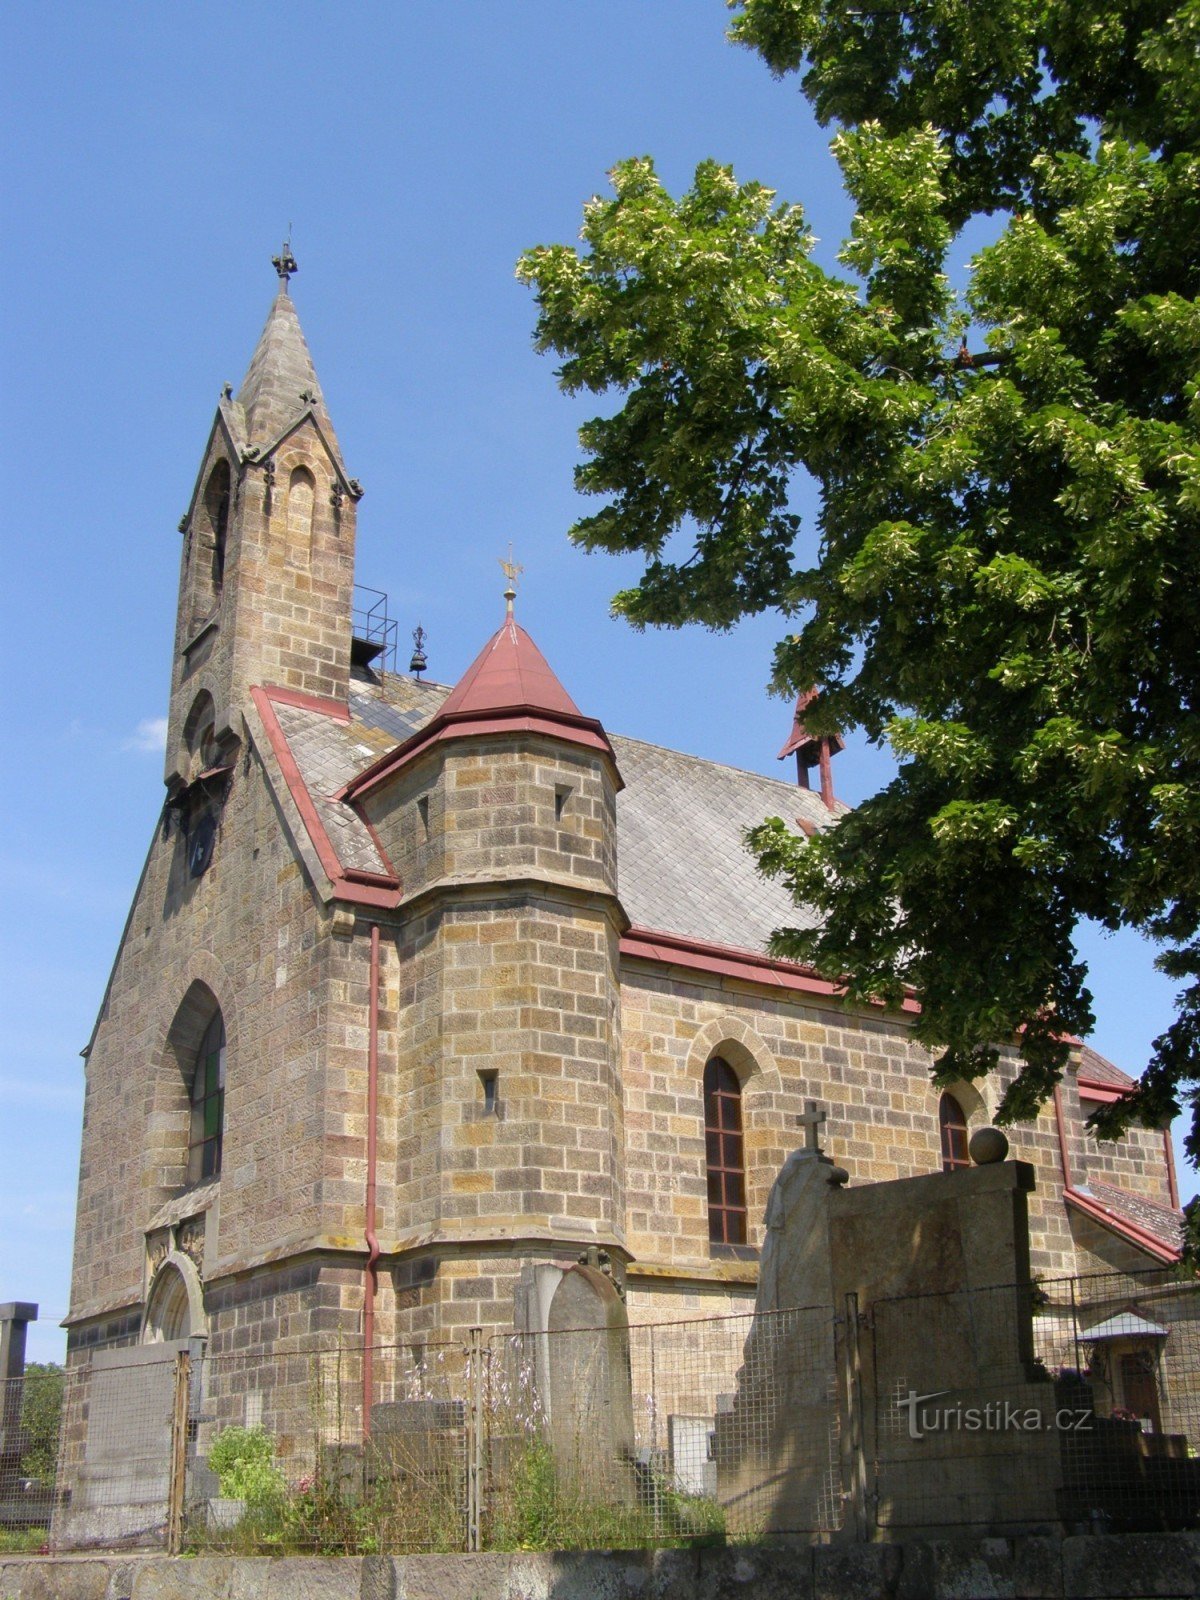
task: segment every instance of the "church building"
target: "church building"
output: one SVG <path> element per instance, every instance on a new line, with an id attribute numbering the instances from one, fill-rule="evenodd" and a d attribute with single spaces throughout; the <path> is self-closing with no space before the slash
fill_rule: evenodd
<path id="1" fill-rule="evenodd" d="M 809 738 L 800 705 L 783 754 L 822 774 L 818 788 L 739 770 L 609 731 L 570 696 L 571 661 L 547 662 L 507 595 L 497 598 L 497 629 L 453 688 L 387 670 L 369 628 L 355 627 L 355 538 L 361 486 L 348 472 L 289 291 L 295 264 L 286 248 L 276 260 L 279 288 L 239 391 L 221 396 L 184 521 L 165 772 L 166 792 L 86 1057 L 86 1097 L 69 1331 L 72 1359 L 103 1348 L 189 1338 L 211 1351 L 299 1349 L 308 1338 L 382 1345 L 521 1326 L 538 1267 L 587 1259 L 613 1278 L 634 1323 L 752 1309 L 765 1200 L 783 1161 L 821 1117 L 820 1141 L 857 1184 L 967 1165 L 970 1132 L 989 1121 L 1003 1085 L 933 1087 L 928 1054 L 910 1038 L 911 1013 L 848 1004 L 830 982 L 764 953 L 769 932 L 806 914 L 756 872 L 742 830 L 774 814 L 810 833 L 837 822 L 829 741 Z M 1013 1154 L 1035 1164 L 1031 1266 L 1043 1279 L 1176 1261 L 1181 1223 L 1167 1135 L 1138 1129 L 1119 1145 L 1097 1145 L 1084 1126 L 1090 1109 L 1121 1096 L 1132 1080 L 1084 1047 L 1036 1122 L 1011 1130 Z"/>

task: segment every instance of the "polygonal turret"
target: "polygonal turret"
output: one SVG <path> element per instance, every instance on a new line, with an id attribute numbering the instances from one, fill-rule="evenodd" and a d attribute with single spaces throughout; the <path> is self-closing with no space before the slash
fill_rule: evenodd
<path id="1" fill-rule="evenodd" d="M 570 1258 L 592 1245 L 625 1260 L 622 1108 L 619 1059 L 619 940 L 626 923 L 616 895 L 616 793 L 621 780 L 602 724 L 582 714 L 529 636 L 508 614 L 428 725 L 354 780 L 341 795 L 362 809 L 403 883 L 399 913 L 411 920 L 415 970 L 396 1078 L 421 1095 L 429 1148 L 437 1148 L 437 1161 L 405 1167 L 399 1187 L 425 1238 L 509 1240 L 521 1253 L 495 1273 L 497 1298 L 512 1304 L 516 1276 L 547 1253 Z"/>
<path id="2" fill-rule="evenodd" d="M 433 880 L 466 871 L 475 878 L 541 871 L 586 888 L 616 891 L 615 795 L 622 786 L 613 750 L 600 722 L 581 713 L 526 630 L 509 613 L 426 726 L 349 783 L 342 797 L 363 808 L 404 880 L 406 898 Z"/>

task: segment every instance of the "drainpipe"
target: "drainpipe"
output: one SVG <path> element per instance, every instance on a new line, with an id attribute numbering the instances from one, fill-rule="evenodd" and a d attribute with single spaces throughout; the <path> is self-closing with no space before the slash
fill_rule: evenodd
<path id="1" fill-rule="evenodd" d="M 1170 1124 L 1163 1131 L 1164 1148 L 1169 1188 L 1169 1195 L 1172 1208 L 1176 1210 L 1180 1210 L 1180 1204 Z"/>
<path id="2" fill-rule="evenodd" d="M 380 1249 L 376 1231 L 376 1176 L 377 1142 L 379 971 L 380 961 L 380 934 L 378 925 L 372 925 L 370 931 L 368 1080 L 367 1113 L 367 1159 L 365 1217 L 365 1235 L 369 1255 L 364 1269 L 363 1366 L 363 1409 L 362 1428 L 364 1440 L 370 1436 L 373 1381 L 374 1310 L 377 1281 L 377 1265 Z"/>

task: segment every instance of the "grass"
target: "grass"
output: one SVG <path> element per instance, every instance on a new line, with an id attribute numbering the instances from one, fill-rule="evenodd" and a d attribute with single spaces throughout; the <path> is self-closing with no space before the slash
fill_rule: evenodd
<path id="1" fill-rule="evenodd" d="M 49 1538 L 49 1530 L 44 1527 L 17 1529 L 0 1528 L 0 1554 L 23 1554 L 38 1553 L 42 1551 Z"/>
<path id="2" fill-rule="evenodd" d="M 340 1470 L 319 1470 L 299 1488 L 261 1504 L 249 1505 L 235 1527 L 216 1531 L 199 1522 L 190 1530 L 189 1548 L 252 1554 L 453 1552 L 465 1548 L 465 1477 L 457 1451 L 444 1460 L 404 1461 L 391 1455 L 374 1460 L 365 1488 Z M 664 1479 L 616 1463 L 604 1481 L 582 1482 L 557 1466 L 549 1443 L 538 1434 L 509 1443 L 484 1501 L 483 1549 L 497 1552 L 643 1548 L 724 1543 L 724 1510 L 712 1500 L 682 1494 Z"/>
<path id="3" fill-rule="evenodd" d="M 660 1479 L 644 1478 L 639 1483 L 618 1464 L 606 1484 L 584 1482 L 557 1467 L 549 1443 L 537 1436 L 524 1443 L 494 1495 L 485 1527 L 484 1547 L 497 1551 L 642 1548 L 723 1541 L 724 1513 L 716 1502 L 682 1494 Z"/>

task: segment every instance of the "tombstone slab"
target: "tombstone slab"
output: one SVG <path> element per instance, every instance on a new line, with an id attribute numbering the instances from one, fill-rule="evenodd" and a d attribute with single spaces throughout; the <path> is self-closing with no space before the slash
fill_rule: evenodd
<path id="1" fill-rule="evenodd" d="M 580 1264 L 567 1269 L 552 1296 L 547 1321 L 547 1357 L 549 1372 L 549 1428 L 557 1471 L 605 1495 L 632 1485 L 629 1467 L 633 1456 L 634 1438 L 628 1320 L 625 1304 L 611 1278 L 596 1267 Z"/>

